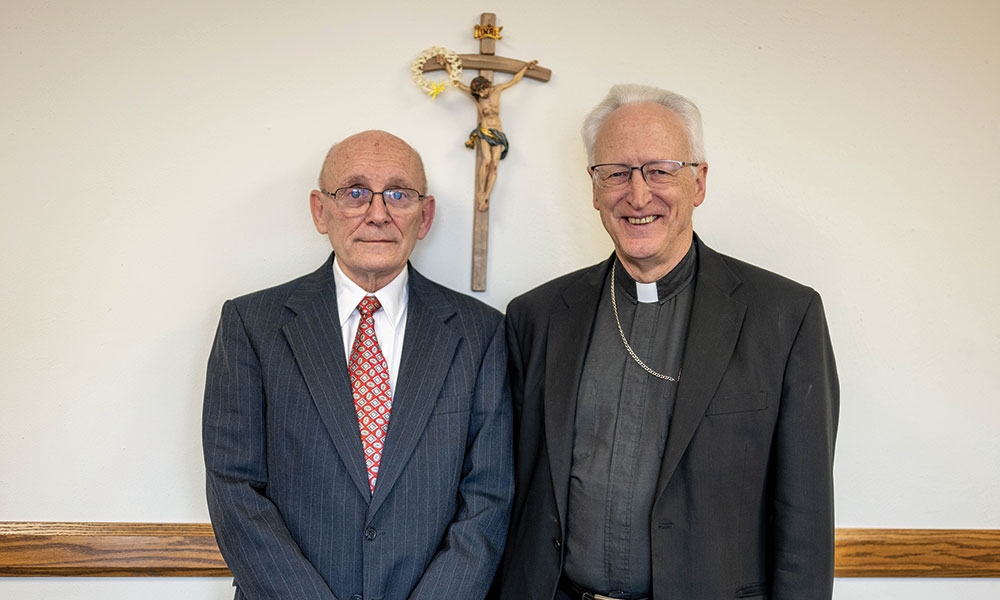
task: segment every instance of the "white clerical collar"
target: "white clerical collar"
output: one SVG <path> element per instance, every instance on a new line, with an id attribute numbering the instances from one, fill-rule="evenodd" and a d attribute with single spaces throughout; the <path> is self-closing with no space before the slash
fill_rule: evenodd
<path id="1" fill-rule="evenodd" d="M 639 302 L 646 303 L 653 303 L 658 301 L 658 290 L 656 282 L 648 283 L 644 283 L 636 282 L 636 297 Z"/>
<path id="2" fill-rule="evenodd" d="M 333 271 L 337 293 L 337 300 L 340 323 L 343 327 L 365 295 L 376 295 L 382 307 L 394 327 L 398 325 L 404 311 L 408 295 L 408 268 L 404 266 L 401 272 L 387 284 L 372 294 L 370 294 L 351 280 L 342 270 L 336 257 L 333 262 Z"/>

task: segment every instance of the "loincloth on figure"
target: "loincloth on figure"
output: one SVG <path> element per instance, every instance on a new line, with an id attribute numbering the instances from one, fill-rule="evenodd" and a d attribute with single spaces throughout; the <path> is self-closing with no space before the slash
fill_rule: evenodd
<path id="1" fill-rule="evenodd" d="M 481 139 L 491 146 L 501 146 L 503 149 L 500 158 L 501 160 L 505 158 L 509 149 L 509 144 L 507 136 L 500 129 L 476 127 L 470 133 L 469 138 L 465 145 L 467 148 L 474 149 L 476 142 L 476 138 Z"/>

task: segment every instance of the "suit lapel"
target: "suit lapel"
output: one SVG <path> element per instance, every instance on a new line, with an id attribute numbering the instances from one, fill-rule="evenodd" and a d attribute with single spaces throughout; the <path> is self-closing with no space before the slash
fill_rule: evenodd
<path id="1" fill-rule="evenodd" d="M 699 243 L 699 265 L 696 284 L 676 400 L 659 477 L 657 499 L 662 493 L 686 450 L 725 372 L 740 332 L 747 305 L 734 299 L 731 295 L 740 282 L 724 263 L 719 255 L 704 244 Z"/>
<path id="2" fill-rule="evenodd" d="M 603 283 L 612 262 L 608 260 L 584 272 L 581 277 L 565 289 L 562 295 L 563 306 L 553 311 L 549 322 L 545 363 L 545 402 L 544 411 L 546 444 L 555 495 L 561 522 L 565 523 L 568 486 L 572 461 L 575 417 L 579 385 Z"/>
<path id="3" fill-rule="evenodd" d="M 318 270 L 306 278 L 285 304 L 297 316 L 282 328 L 322 420 L 350 476 L 363 496 L 368 497 L 370 493 L 350 383 L 347 371 L 333 275 L 332 257 Z"/>
<path id="4" fill-rule="evenodd" d="M 411 455 L 421 438 L 452 363 L 460 337 L 447 322 L 456 312 L 454 306 L 444 298 L 434 286 L 414 269 L 409 268 L 407 319 L 401 361 L 388 432 L 376 487 L 369 510 L 372 514 L 377 511 L 402 473 Z"/>

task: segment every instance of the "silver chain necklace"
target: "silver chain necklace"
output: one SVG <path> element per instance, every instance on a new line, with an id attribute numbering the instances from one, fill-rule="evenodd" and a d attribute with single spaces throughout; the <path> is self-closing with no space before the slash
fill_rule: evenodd
<path id="1" fill-rule="evenodd" d="M 623 331 L 617 309 L 615 289 L 615 278 L 616 264 L 612 264 L 612 268 L 610 289 L 612 306 L 618 329 L 621 339 L 628 353 L 637 364 L 648 373 L 658 378 L 673 382 L 677 382 L 677 378 L 659 373 L 648 366 L 638 357 L 629 344 Z"/>

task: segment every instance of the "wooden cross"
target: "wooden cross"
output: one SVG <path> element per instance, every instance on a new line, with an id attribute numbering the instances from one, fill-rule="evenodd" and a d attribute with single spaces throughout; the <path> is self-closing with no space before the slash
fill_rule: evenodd
<path id="1" fill-rule="evenodd" d="M 495 71 L 513 74 L 519 73 L 528 63 L 514 59 L 495 56 L 495 47 L 501 28 L 496 28 L 496 15 L 492 13 L 482 13 L 480 24 L 474 28 L 476 38 L 480 40 L 479 54 L 459 54 L 463 68 L 477 69 L 479 75 L 492 82 Z M 476 203 L 474 214 L 471 289 L 475 291 L 484 291 L 486 287 L 486 274 L 488 247 L 488 193 L 482 203 L 482 190 L 490 186 L 482 179 L 484 173 L 489 171 L 487 160 L 479 149 L 473 146 L 476 151 L 476 173 L 475 177 Z M 532 64 L 522 75 L 543 82 L 550 81 L 551 70 Z M 424 66 L 425 71 L 443 70 L 446 66 L 430 59 Z M 470 136 L 470 143 L 478 143 L 474 138 Z"/>

